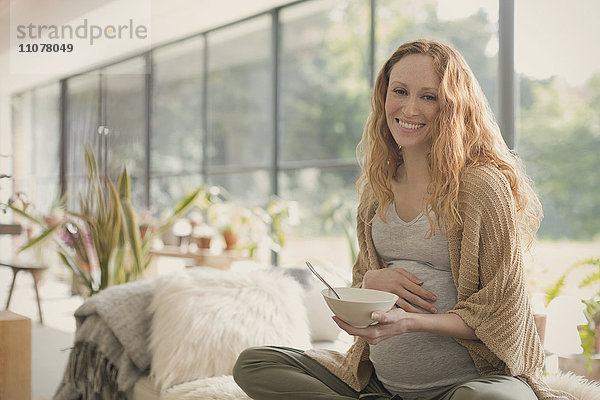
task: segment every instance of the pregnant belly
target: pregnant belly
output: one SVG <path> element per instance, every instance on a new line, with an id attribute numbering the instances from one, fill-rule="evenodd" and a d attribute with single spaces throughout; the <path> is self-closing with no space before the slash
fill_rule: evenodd
<path id="1" fill-rule="evenodd" d="M 389 263 L 389 268 L 402 268 L 415 276 L 425 283 L 421 286 L 425 289 L 436 295 L 437 299 L 433 304 L 439 312 L 436 313 L 444 313 L 452 309 L 456 305 L 457 299 L 457 291 L 453 281 L 451 270 L 438 269 L 431 265 L 415 261 L 404 260 L 400 260 Z"/>
<path id="2" fill-rule="evenodd" d="M 375 368 L 378 377 L 388 390 L 394 393 L 411 393 L 454 384 L 479 376 L 468 351 L 452 338 L 428 333 L 418 332 L 396 336 L 370 347 L 370 358 Z M 424 282 L 423 287 L 436 295 L 438 299 L 433 303 L 439 313 L 444 313 L 455 307 L 457 300 L 457 292 L 452 278 L 451 271 L 438 269 L 430 265 L 414 261 L 402 261 L 391 262 L 390 267 L 401 267 L 416 276 Z"/>
<path id="3" fill-rule="evenodd" d="M 379 380 L 393 393 L 410 393 L 429 390 L 455 384 L 479 376 L 466 349 L 459 344 L 452 338 L 425 333 L 411 333 L 393 337 L 371 347 L 370 357 Z"/>

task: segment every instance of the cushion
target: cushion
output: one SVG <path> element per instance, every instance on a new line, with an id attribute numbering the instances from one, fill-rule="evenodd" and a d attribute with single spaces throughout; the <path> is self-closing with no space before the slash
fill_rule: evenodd
<path id="1" fill-rule="evenodd" d="M 303 299 L 306 310 L 308 310 L 308 321 L 311 337 L 312 342 L 331 342 L 336 341 L 342 331 L 332 319 L 333 313 L 329 308 L 322 295 L 321 292 L 326 286 L 306 268 L 284 268 L 285 273 L 292 276 L 301 283 L 305 291 Z M 343 280 L 340 276 L 332 273 L 327 269 L 320 266 L 319 272 L 329 283 L 335 287 L 339 286 L 344 287 L 348 286 L 347 282 Z"/>
<path id="2" fill-rule="evenodd" d="M 302 287 L 293 279 L 276 270 L 255 271 L 219 270 L 208 268 L 195 268 L 170 276 L 162 277 L 158 281 L 150 309 L 153 314 L 150 338 L 150 349 L 152 353 L 151 375 L 162 392 L 174 385 L 193 380 L 230 374 L 240 352 L 248 347 L 260 345 L 282 345 L 304 349 L 311 347 Z"/>
<path id="3" fill-rule="evenodd" d="M 166 394 L 161 398 L 164 400 L 251 400 L 237 385 L 230 375 L 228 376 L 212 377 L 188 382 L 175 386 L 168 390 Z"/>
<path id="4" fill-rule="evenodd" d="M 333 344 L 329 345 L 322 342 L 337 342 L 340 338 L 340 333 L 343 337 L 347 336 L 337 325 L 332 319 L 333 313 L 327 305 L 321 293 L 325 286 L 305 265 L 301 268 L 293 267 L 275 267 L 251 260 L 237 261 L 232 263 L 230 269 L 236 270 L 237 269 L 242 270 L 251 269 L 255 270 L 276 269 L 287 275 L 292 277 L 299 282 L 304 290 L 303 297 L 303 301 L 307 312 L 308 324 L 313 345 L 319 346 L 323 345 L 330 346 L 336 346 Z M 342 273 L 336 270 L 325 262 L 316 263 L 319 272 L 329 283 L 335 287 L 346 287 L 350 285 L 349 280 L 345 279 Z M 341 345 L 345 349 L 345 342 Z"/>

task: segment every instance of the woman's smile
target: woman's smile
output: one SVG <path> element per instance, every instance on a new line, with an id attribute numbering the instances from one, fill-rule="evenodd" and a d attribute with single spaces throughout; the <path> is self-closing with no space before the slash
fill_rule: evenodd
<path id="1" fill-rule="evenodd" d="M 399 125 L 402 131 L 408 133 L 414 133 L 426 126 L 426 124 L 422 123 L 411 122 L 399 119 L 400 118 L 395 118 L 395 120 Z"/>

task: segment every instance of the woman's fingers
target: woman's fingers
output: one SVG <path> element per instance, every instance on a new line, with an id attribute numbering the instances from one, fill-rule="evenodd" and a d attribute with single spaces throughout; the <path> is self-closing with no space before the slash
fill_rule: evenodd
<path id="1" fill-rule="evenodd" d="M 410 312 L 424 313 L 424 310 L 431 313 L 435 313 L 437 311 L 435 307 L 427 301 L 436 301 L 436 296 L 432 293 L 422 287 L 423 281 L 414 275 L 401 268 L 384 268 L 379 270 L 369 271 L 363 277 L 363 288 L 377 289 L 393 293 L 400 297 L 396 304 L 401 308 Z"/>
<path id="2" fill-rule="evenodd" d="M 399 299 L 396 303 L 397 306 L 405 311 L 410 312 L 424 314 L 426 313 L 423 309 L 415 307 L 415 306 L 403 299 L 399 298 Z"/>
<path id="3" fill-rule="evenodd" d="M 401 274 L 407 278 L 412 282 L 418 285 L 422 285 L 424 282 L 419 279 L 414 275 L 402 268 L 394 268 L 393 271 L 397 271 L 396 272 Z"/>
<path id="4" fill-rule="evenodd" d="M 405 302 L 410 303 L 411 306 L 416 306 L 431 313 L 436 313 L 437 311 L 434 305 L 425 300 L 422 296 L 430 298 L 433 302 L 435 298 L 433 294 L 421 288 L 418 288 L 423 290 L 419 291 L 420 295 L 416 294 L 410 291 L 405 289 L 405 291 L 401 297 Z M 417 312 L 412 309 L 407 309 L 403 307 L 399 307 L 407 311 Z"/>
<path id="5" fill-rule="evenodd" d="M 398 273 L 406 277 L 412 284 L 408 283 L 405 287 L 413 293 L 423 298 L 427 299 L 431 301 L 436 301 L 436 296 L 432 293 L 422 287 L 424 282 L 420 280 L 412 274 L 401 268 L 396 268 Z"/>
<path id="6" fill-rule="evenodd" d="M 381 330 L 377 325 L 364 328 L 356 328 L 346 323 L 337 317 L 332 317 L 338 326 L 349 334 L 353 336 L 358 336 L 364 338 L 369 344 L 373 345 L 378 343 L 386 338 L 380 334 Z"/>
<path id="7" fill-rule="evenodd" d="M 421 286 L 423 282 L 413 275 L 401 268 L 396 268 L 397 274 L 404 278 L 399 281 L 392 282 L 396 290 L 394 291 L 400 298 L 397 303 L 399 307 L 409 312 L 416 312 L 421 313 L 425 310 L 431 313 L 436 313 L 437 309 L 426 300 L 433 301 L 437 299 L 435 295 Z"/>
<path id="8" fill-rule="evenodd" d="M 374 345 L 390 337 L 400 334 L 408 332 L 408 326 L 406 320 L 407 314 L 402 310 L 395 309 L 385 312 L 379 312 L 377 311 L 372 314 L 372 318 L 379 323 L 365 328 L 356 328 L 346 323 L 337 317 L 335 316 L 332 317 L 338 326 L 352 336 L 358 336 L 364 338 L 369 344 Z"/>

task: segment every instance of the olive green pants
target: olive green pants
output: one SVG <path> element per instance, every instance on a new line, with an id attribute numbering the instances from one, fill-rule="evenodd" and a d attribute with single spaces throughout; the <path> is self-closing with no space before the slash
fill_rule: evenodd
<path id="1" fill-rule="evenodd" d="M 291 348 L 267 346 L 269 347 L 254 347 L 247 349 L 241 353 L 234 368 L 233 375 L 237 384 L 254 400 L 348 400 L 353 399 L 378 400 L 401 399 L 398 395 L 392 396 L 379 381 L 374 374 L 365 389 L 360 392 L 354 390 L 316 361 L 304 355 L 303 351 Z M 439 394 L 424 400 L 537 400 L 535 394 L 525 381 L 516 377 L 495 375 L 477 378 L 451 387 Z"/>

